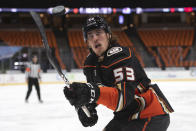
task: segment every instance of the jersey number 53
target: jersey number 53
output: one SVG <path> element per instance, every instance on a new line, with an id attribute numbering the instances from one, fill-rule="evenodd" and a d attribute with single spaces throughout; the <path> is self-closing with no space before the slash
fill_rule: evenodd
<path id="1" fill-rule="evenodd" d="M 114 75 L 116 83 L 117 82 L 118 82 L 124 79 L 128 81 L 134 81 L 135 79 L 134 71 L 133 68 L 129 67 L 119 67 L 121 68 L 117 68 L 113 70 Z"/>

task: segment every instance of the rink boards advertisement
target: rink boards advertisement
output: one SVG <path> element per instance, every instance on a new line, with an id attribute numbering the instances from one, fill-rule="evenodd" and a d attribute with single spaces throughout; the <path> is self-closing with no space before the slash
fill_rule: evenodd
<path id="1" fill-rule="evenodd" d="M 146 70 L 146 72 L 149 78 L 153 81 L 196 81 L 196 70 L 191 69 L 189 70 L 170 70 L 166 71 L 156 70 Z M 9 73 L 5 74 L 0 74 L 0 85 L 5 85 L 25 84 L 26 82 L 25 74 L 23 73 Z M 64 83 L 60 77 L 57 73 L 53 72 L 54 73 L 42 73 L 41 76 L 41 84 L 51 84 Z M 72 81 L 79 82 L 84 82 L 87 80 L 81 70 L 76 72 L 71 72 L 65 73 L 70 82 L 74 82 Z"/>

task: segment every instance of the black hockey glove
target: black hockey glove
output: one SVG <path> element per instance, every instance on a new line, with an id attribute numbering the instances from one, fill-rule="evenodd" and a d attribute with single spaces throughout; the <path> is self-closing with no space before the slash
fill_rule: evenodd
<path id="1" fill-rule="evenodd" d="M 90 116 L 89 118 L 82 109 L 83 108 L 78 108 L 78 112 L 77 110 L 78 114 L 78 116 L 80 121 L 84 127 L 89 127 L 90 125 L 90 127 L 95 125 L 97 123 L 98 117 L 96 109 L 95 110 L 96 104 L 94 103 L 86 105 L 85 105 L 90 113 L 91 118 Z"/>
<path id="2" fill-rule="evenodd" d="M 76 107 L 80 107 L 89 103 L 96 103 L 96 102 L 98 99 L 100 95 L 100 90 L 98 86 L 96 84 L 92 83 L 81 83 L 75 82 L 71 84 L 70 83 L 70 88 L 65 87 L 64 90 L 65 97 L 69 100 L 70 104 L 75 106 Z"/>

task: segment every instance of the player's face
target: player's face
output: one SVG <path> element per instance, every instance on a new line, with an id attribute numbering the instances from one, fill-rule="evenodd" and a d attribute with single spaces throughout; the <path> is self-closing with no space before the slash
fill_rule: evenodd
<path id="1" fill-rule="evenodd" d="M 37 57 L 33 57 L 32 61 L 33 59 L 33 63 L 37 63 L 38 59 Z"/>
<path id="2" fill-rule="evenodd" d="M 92 49 L 95 53 L 97 56 L 101 56 L 107 49 L 109 44 L 109 34 L 107 33 L 102 29 L 94 29 L 96 30 L 89 31 L 87 34 L 87 42 L 90 48 L 92 48 Z"/>

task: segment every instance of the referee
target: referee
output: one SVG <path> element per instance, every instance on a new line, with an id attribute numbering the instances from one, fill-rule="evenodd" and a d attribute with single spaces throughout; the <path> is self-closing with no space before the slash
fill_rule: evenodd
<path id="1" fill-rule="evenodd" d="M 31 61 L 28 65 L 27 63 L 26 73 L 25 71 L 26 76 L 26 80 L 28 84 L 28 88 L 25 100 L 26 103 L 28 103 L 28 99 L 30 95 L 32 90 L 32 86 L 35 85 L 35 90 L 36 88 L 38 98 L 40 103 L 43 103 L 42 98 L 41 100 L 40 88 L 38 79 L 41 79 L 40 74 L 41 69 L 40 68 L 40 64 L 38 63 L 38 59 L 37 55 L 33 55 L 32 58 L 32 63 Z"/>

